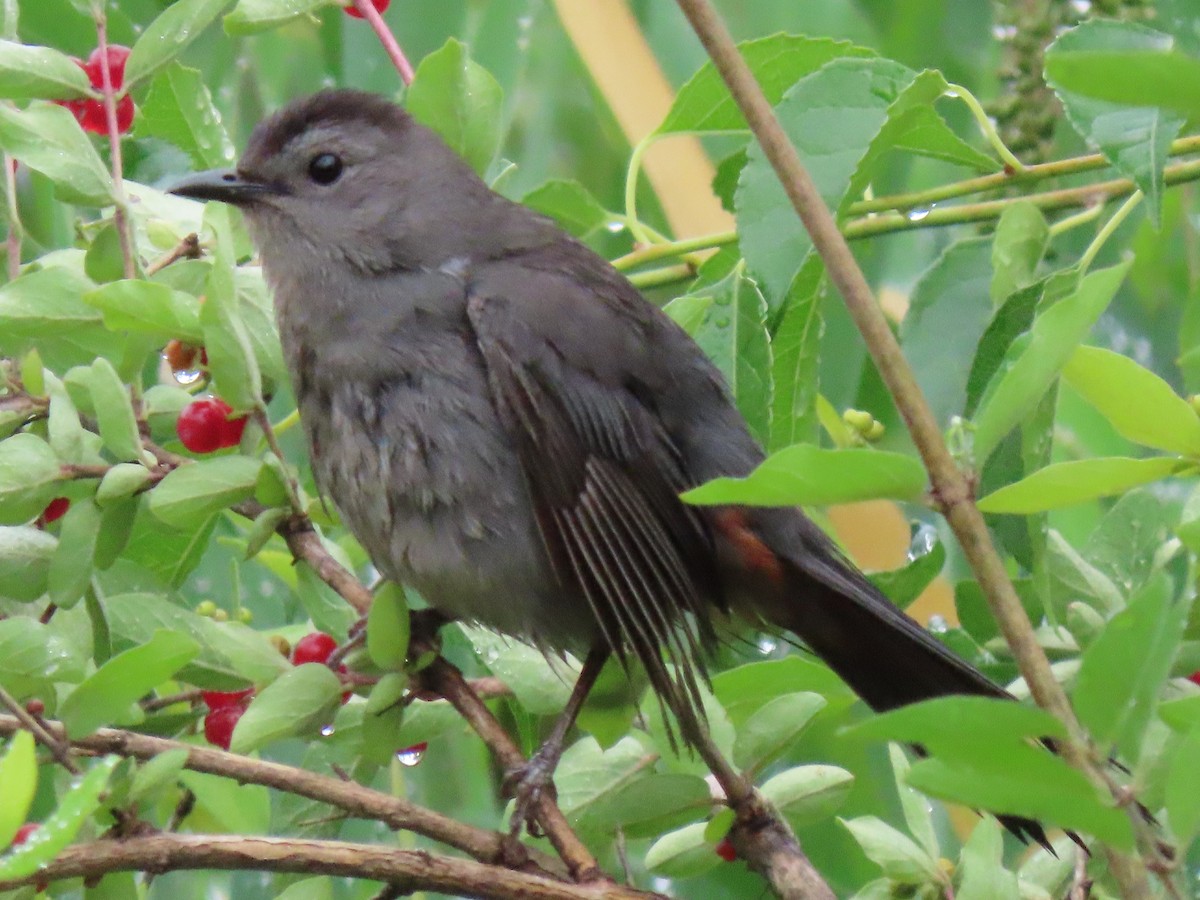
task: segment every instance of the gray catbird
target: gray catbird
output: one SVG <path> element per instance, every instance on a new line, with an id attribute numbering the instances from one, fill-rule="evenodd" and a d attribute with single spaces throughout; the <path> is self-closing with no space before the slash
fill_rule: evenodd
<path id="1" fill-rule="evenodd" d="M 243 209 L 274 296 L 281 338 L 310 446 L 315 478 L 383 574 L 417 588 L 435 609 L 550 649 L 589 651 L 578 702 L 607 655 L 640 661 L 660 699 L 674 712 L 685 740 L 703 726 L 697 683 L 725 613 L 791 630 L 877 711 L 944 694 L 1008 695 L 904 615 L 841 555 L 825 534 L 796 508 L 694 508 L 678 500 L 681 492 L 717 476 L 745 476 L 763 457 L 713 365 L 689 337 L 604 260 L 549 220 L 496 194 L 433 133 L 386 99 L 338 89 L 296 101 L 258 126 L 236 171 L 197 173 L 172 188 L 178 195 L 229 202 Z M 1006 817 L 1016 834 L 1046 841 L 1038 823 Z"/>

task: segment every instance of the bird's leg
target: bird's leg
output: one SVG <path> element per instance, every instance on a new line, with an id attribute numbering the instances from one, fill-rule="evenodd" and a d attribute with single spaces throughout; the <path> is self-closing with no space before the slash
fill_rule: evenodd
<path id="1" fill-rule="evenodd" d="M 531 834 L 535 833 L 534 808 L 543 791 L 554 791 L 552 777 L 563 752 L 563 743 L 606 662 L 610 654 L 608 647 L 594 647 L 588 654 L 584 661 L 578 678 L 564 709 L 557 719 L 550 734 L 537 751 L 526 763 L 509 771 L 504 779 L 503 794 L 516 800 L 512 820 L 512 833 L 514 837 L 526 823 Z"/>

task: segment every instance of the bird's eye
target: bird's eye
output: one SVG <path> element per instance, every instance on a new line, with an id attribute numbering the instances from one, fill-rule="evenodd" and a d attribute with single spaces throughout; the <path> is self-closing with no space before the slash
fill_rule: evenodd
<path id="1" fill-rule="evenodd" d="M 343 170 L 343 164 L 341 159 L 338 155 L 331 153 L 321 153 L 312 158 L 309 164 L 309 174 L 311 179 L 318 184 L 325 185 L 331 184 L 339 178 Z"/>

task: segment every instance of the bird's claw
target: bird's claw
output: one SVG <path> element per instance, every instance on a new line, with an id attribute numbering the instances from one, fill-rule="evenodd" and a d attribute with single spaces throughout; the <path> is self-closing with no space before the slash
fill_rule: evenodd
<path id="1" fill-rule="evenodd" d="M 508 771 L 502 783 L 502 796 L 513 798 L 515 802 L 510 831 L 514 838 L 524 826 L 530 836 L 538 837 L 542 835 L 537 818 L 539 802 L 544 796 L 556 801 L 557 793 L 552 778 L 560 754 L 553 746 L 545 745 L 527 762 Z"/>

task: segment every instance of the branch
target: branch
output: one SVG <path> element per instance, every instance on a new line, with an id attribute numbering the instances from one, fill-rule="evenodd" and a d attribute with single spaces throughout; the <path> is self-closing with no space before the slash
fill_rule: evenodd
<path id="1" fill-rule="evenodd" d="M 1071 737 L 1059 745 L 1063 757 L 1096 784 L 1103 785 L 1103 777 L 1088 753 L 1085 736 L 1022 607 L 965 478 L 947 448 L 937 422 L 871 290 L 848 245 L 723 22 L 707 0 L 677 0 L 717 68 L 776 173 L 862 335 L 877 368 L 902 415 L 929 474 L 932 487 L 1028 685 L 1037 703 L 1063 720 Z M 1145 869 L 1138 859 L 1110 852 L 1110 865 L 1126 897 L 1145 897 L 1149 890 Z"/>
<path id="2" fill-rule="evenodd" d="M 55 859 L 28 876 L 0 881 L 0 891 L 27 885 L 42 886 L 52 881 L 81 877 L 90 881 L 115 871 L 140 871 L 158 874 L 171 871 L 203 869 L 272 871 L 312 875 L 318 874 L 381 881 L 397 887 L 402 894 L 425 890 L 478 898 L 545 900 L 665 900 L 662 895 L 644 892 L 607 882 L 578 885 L 476 862 L 417 851 L 405 851 L 377 845 L 339 841 L 248 836 L 159 834 L 115 840 L 100 840 L 68 847 Z"/>
<path id="3" fill-rule="evenodd" d="M 123 185 L 123 169 L 121 139 L 117 119 L 115 90 L 109 65 L 106 20 L 103 4 L 93 4 L 97 34 L 106 122 L 110 152 L 113 188 L 114 212 L 114 224 L 117 231 L 123 260 L 125 279 L 136 278 L 137 269 L 128 211 L 128 204 Z"/>
<path id="4" fill-rule="evenodd" d="M 300 768 L 232 753 L 218 749 L 116 729 L 105 728 L 68 744 L 73 750 L 97 755 L 112 754 L 146 761 L 167 751 L 183 749 L 189 753 L 184 768 L 231 779 L 239 783 L 262 785 L 336 807 L 354 817 L 381 822 L 394 830 L 408 830 L 455 848 L 484 863 L 504 862 L 513 868 L 554 872 L 556 860 L 520 845 L 516 848 L 506 846 L 506 835 L 467 825 L 417 805 L 406 799 L 385 794 L 354 782 L 322 775 Z M 0 716 L 0 736 L 7 737 L 28 726 L 16 716 Z M 45 731 L 60 746 L 67 741 L 64 727 L 58 722 L 45 722 Z M 514 857 L 513 849 L 527 852 L 523 859 Z"/>

